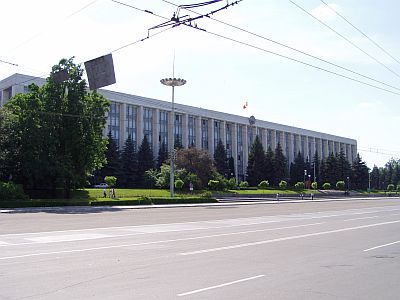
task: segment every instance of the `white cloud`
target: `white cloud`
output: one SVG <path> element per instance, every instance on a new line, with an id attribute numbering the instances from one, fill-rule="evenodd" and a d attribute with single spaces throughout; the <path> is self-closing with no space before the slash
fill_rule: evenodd
<path id="1" fill-rule="evenodd" d="M 329 21 L 334 19 L 338 16 L 337 15 L 333 10 L 340 12 L 340 10 L 339 5 L 331 3 L 333 4 L 328 4 L 330 7 L 324 4 L 321 4 L 315 8 L 311 11 L 312 15 L 322 21 Z"/>

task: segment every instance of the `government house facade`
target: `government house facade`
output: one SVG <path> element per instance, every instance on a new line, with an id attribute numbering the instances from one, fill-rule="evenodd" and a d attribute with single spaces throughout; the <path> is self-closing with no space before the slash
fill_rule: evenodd
<path id="1" fill-rule="evenodd" d="M 160 146 L 163 142 L 168 147 L 174 140 L 172 123 L 175 128 L 175 141 L 179 140 L 184 148 L 193 147 L 206 150 L 212 155 L 220 139 L 227 150 L 228 157 L 233 157 L 235 162 L 235 176 L 239 181 L 244 180 L 250 148 L 256 136 L 260 139 L 265 150 L 269 147 L 274 150 L 279 142 L 289 163 L 293 161 L 296 154 L 300 151 L 304 157 L 312 160 L 316 151 L 320 158 L 325 158 L 331 153 L 337 154 L 342 150 L 350 163 L 355 159 L 357 152 L 357 140 L 315 131 L 264 121 L 260 115 L 256 119 L 175 103 L 175 117 L 171 112 L 171 102 L 164 101 L 102 89 L 98 91 L 111 102 L 107 118 L 107 124 L 103 131 L 104 136 L 111 133 L 121 148 L 129 134 L 136 145 L 140 145 L 145 135 L 152 146 L 154 155 L 157 155 Z M 45 83 L 45 79 L 19 74 L 15 74 L 0 81 L 0 107 L 17 93 L 27 93 L 29 84 L 34 83 L 40 86 Z"/>

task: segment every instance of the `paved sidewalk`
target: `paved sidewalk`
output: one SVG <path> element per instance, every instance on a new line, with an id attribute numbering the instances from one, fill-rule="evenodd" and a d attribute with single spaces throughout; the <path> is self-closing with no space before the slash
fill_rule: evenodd
<path id="1" fill-rule="evenodd" d="M 287 198 L 272 199 L 258 198 L 235 198 L 230 201 L 226 199 L 221 199 L 217 198 L 217 200 L 223 200 L 223 202 L 213 203 L 176 204 L 148 205 L 140 205 L 108 206 L 73 206 L 51 207 L 14 208 L 6 209 L 0 209 L 0 213 L 19 213 L 42 212 L 77 212 L 88 211 L 92 212 L 115 211 L 131 209 L 143 209 L 166 208 L 196 207 L 231 206 L 263 204 L 273 204 L 286 203 L 284 204 L 293 203 L 323 202 L 338 201 L 359 201 L 389 199 L 400 199 L 398 195 L 397 197 L 353 197 L 331 198 L 316 198 L 312 199 L 308 197 L 303 199 Z"/>

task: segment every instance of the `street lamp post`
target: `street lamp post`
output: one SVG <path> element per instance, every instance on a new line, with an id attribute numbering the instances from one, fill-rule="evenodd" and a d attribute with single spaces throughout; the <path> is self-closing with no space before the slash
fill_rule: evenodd
<path id="1" fill-rule="evenodd" d="M 178 78 L 164 78 L 166 79 L 161 79 L 160 82 L 164 85 L 173 87 L 172 88 L 172 107 L 171 111 L 172 117 L 172 141 L 169 146 L 170 162 L 170 197 L 174 199 L 174 152 L 175 130 L 175 115 L 174 94 L 174 88 L 177 86 L 181 86 L 185 84 L 186 84 L 186 80 Z"/>
<path id="2" fill-rule="evenodd" d="M 317 180 L 316 175 L 316 165 L 314 160 L 313 166 L 314 178 L 314 182 L 318 181 Z"/>

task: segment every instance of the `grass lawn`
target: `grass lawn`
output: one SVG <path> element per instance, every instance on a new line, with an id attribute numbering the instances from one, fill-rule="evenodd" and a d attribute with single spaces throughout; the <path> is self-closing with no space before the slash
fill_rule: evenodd
<path id="1" fill-rule="evenodd" d="M 116 199 L 136 199 L 143 196 L 153 198 L 169 198 L 170 194 L 169 190 L 155 189 L 125 189 L 115 188 Z M 99 200 L 104 199 L 103 194 L 103 189 L 89 188 L 75 191 L 73 198 L 78 199 L 82 199 Z M 194 194 L 175 192 L 175 197 L 178 198 L 183 197 L 188 198 L 201 196 L 201 194 Z M 109 189 L 107 189 L 107 199 L 110 199 L 109 194 Z"/>

